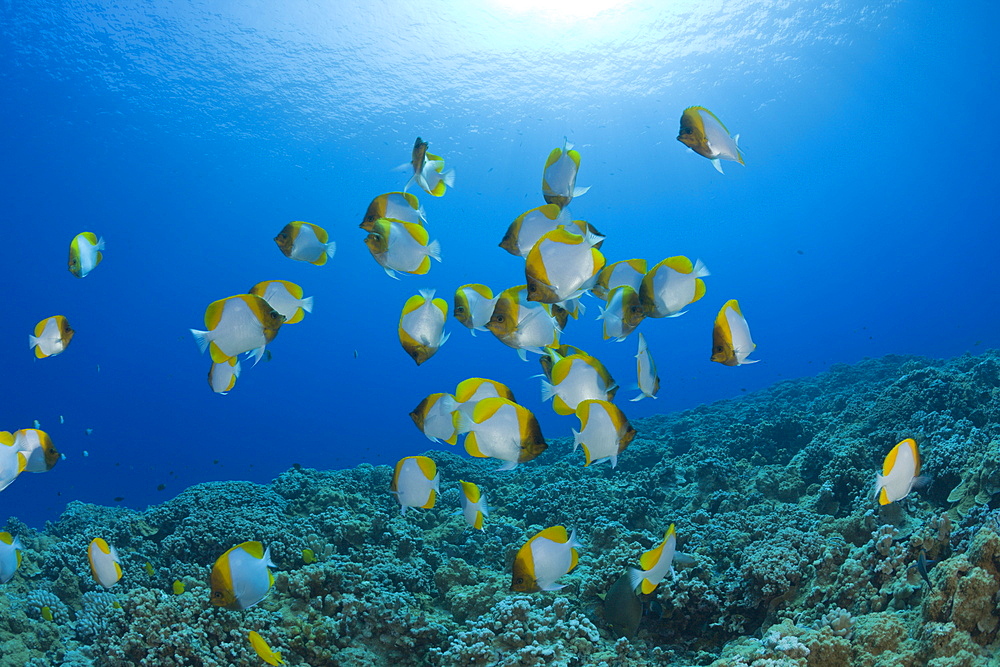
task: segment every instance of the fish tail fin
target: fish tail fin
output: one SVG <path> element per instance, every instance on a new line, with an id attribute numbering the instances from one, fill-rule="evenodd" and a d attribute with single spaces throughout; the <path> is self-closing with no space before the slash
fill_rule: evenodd
<path id="1" fill-rule="evenodd" d="M 326 245 L 325 253 L 327 257 L 332 258 L 335 254 L 337 245 L 335 241 L 329 241 Z"/>
<path id="2" fill-rule="evenodd" d="M 201 353 L 204 353 L 208 348 L 210 341 L 210 331 L 202 331 L 191 329 L 190 331 L 194 337 Z"/>
<path id="3" fill-rule="evenodd" d="M 424 298 L 426 302 L 431 302 L 433 299 L 436 292 L 436 289 L 420 289 L 419 292 L 420 296 Z"/>
<path id="4" fill-rule="evenodd" d="M 641 570 L 633 568 L 628 569 L 629 582 L 632 589 L 634 591 L 642 585 L 645 573 Z"/>
<path id="5" fill-rule="evenodd" d="M 542 400 L 543 402 L 552 399 L 556 393 L 555 386 L 549 382 L 543 379 L 541 382 L 541 388 Z"/>
<path id="6" fill-rule="evenodd" d="M 581 443 L 582 439 L 581 433 L 575 430 L 576 429 L 571 429 L 573 434 L 573 451 L 575 452 Z"/>
<path id="7" fill-rule="evenodd" d="M 471 415 L 466 412 L 461 410 L 457 410 L 455 422 L 456 432 L 459 434 L 466 433 L 472 430 L 474 426 L 474 422 Z"/>
<path id="8" fill-rule="evenodd" d="M 311 295 L 310 297 L 306 297 L 300 300 L 300 308 L 306 312 L 311 313 L 313 306 L 313 299 L 314 299 Z"/>
<path id="9" fill-rule="evenodd" d="M 693 273 L 696 278 L 701 278 L 706 277 L 711 275 L 709 270 L 700 258 L 695 261 L 696 262 L 693 268 Z"/>
<path id="10" fill-rule="evenodd" d="M 39 341 L 37 337 L 33 335 L 29 335 L 29 349 L 33 349 L 34 348 L 38 345 Z"/>
<path id="11" fill-rule="evenodd" d="M 103 251 L 105 248 L 105 240 L 101 237 L 100 237 L 95 247 L 96 252 L 97 251 Z"/>
<path id="12" fill-rule="evenodd" d="M 441 262 L 440 245 L 439 241 L 435 240 L 430 242 L 427 246 L 427 255 L 436 261 Z"/>
<path id="13" fill-rule="evenodd" d="M 571 531 L 567 544 L 569 547 L 576 548 L 581 548 L 584 546 L 576 537 L 576 533 L 575 528 Z"/>
<path id="14" fill-rule="evenodd" d="M 441 178 L 445 185 L 449 188 L 453 188 L 455 180 L 455 169 L 453 168 L 441 174 Z"/>

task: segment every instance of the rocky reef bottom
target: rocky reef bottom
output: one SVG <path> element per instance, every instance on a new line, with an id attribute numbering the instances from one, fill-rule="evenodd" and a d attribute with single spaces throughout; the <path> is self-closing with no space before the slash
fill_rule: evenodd
<path id="1" fill-rule="evenodd" d="M 143 512 L 72 502 L 59 520 L 36 532 L 12 517 L 4 527 L 24 543 L 23 564 L 10 582 L 0 587 L 0 665 L 213 666 L 262 665 L 246 638 L 255 629 L 290 665 L 405 666 L 635 665 L 940 667 L 997 664 L 1000 560 L 1000 352 L 943 361 L 896 356 L 837 366 L 818 377 L 789 381 L 743 397 L 635 422 L 638 436 L 613 470 L 605 464 L 586 467 L 569 440 L 555 440 L 542 460 L 499 474 L 493 461 L 470 460 L 453 449 L 427 452 L 438 464 L 442 489 L 435 508 L 401 513 L 389 490 L 392 469 L 365 465 L 342 471 L 291 469 L 266 486 L 240 482 L 201 484 Z M 625 638 L 609 626 L 603 594 L 642 553 L 660 542 L 669 524 L 675 523 L 679 550 L 691 557 L 650 594 L 640 596 L 643 614 L 637 632 Z M 274 589 L 263 602 L 243 612 L 209 605 L 209 570 L 224 550 L 249 539 L 269 545 L 276 567 Z M 575 529 L 582 544 L 579 561 L 560 591 L 516 595 L 510 591 L 511 561 L 527 537 L 557 523 Z M 871 491 L 885 455 L 900 439 L 916 438 L 931 484 L 897 503 L 879 507 Z M 107 592 L 90 578 L 86 544 L 99 536 L 118 548 L 125 576 Z M 478 483 L 492 508 L 484 531 L 473 531 L 458 514 L 458 479 Z M 313 550 L 317 561 L 306 564 L 303 549 Z"/>

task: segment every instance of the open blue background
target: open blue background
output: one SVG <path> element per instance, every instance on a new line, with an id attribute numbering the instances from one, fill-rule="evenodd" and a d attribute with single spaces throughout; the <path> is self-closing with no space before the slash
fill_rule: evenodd
<path id="1" fill-rule="evenodd" d="M 967 3 L 962 13 L 925 3 L 675 3 L 635 2 L 559 15 L 490 3 L 216 3 L 158 2 L 108 7 L 96 2 L 12 2 L 0 7 L 3 225 L 0 429 L 26 428 L 37 418 L 67 458 L 46 475 L 25 474 L 0 495 L 0 512 L 35 524 L 58 515 L 69 500 L 145 507 L 206 479 L 267 480 L 294 463 L 323 468 L 392 463 L 431 446 L 407 415 L 423 397 L 476 375 L 504 381 L 538 415 L 547 438 L 566 436 L 577 423 L 540 404 L 537 357 L 525 363 L 486 332 L 474 337 L 450 320 L 452 339 L 419 369 L 400 348 L 395 329 L 404 299 L 425 287 L 448 299 L 461 283 L 482 281 L 497 291 L 523 282 L 523 263 L 496 247 L 510 221 L 542 202 L 539 179 L 547 153 L 568 137 L 583 155 L 578 184 L 593 186 L 571 209 L 607 234 L 607 260 L 687 254 L 710 267 L 707 296 L 679 318 L 642 323 L 663 379 L 659 400 L 628 403 L 634 392 L 623 388 L 618 401 L 632 419 L 730 397 L 842 363 L 892 353 L 950 356 L 997 345 L 997 176 L 996 9 L 986 2 Z M 299 324 L 284 327 L 272 345 L 273 360 L 246 371 L 230 396 L 215 396 L 206 385 L 209 357 L 200 355 L 187 329 L 200 327 L 207 304 L 276 277 L 294 281 L 315 297 L 315 312 Z M 368 254 L 357 226 L 372 196 L 402 187 L 408 176 L 391 169 L 406 160 L 418 134 L 457 171 L 457 187 L 441 199 L 420 196 L 444 258 L 425 276 L 390 280 Z M 695 104 L 709 107 L 742 139 L 748 166 L 725 163 L 725 177 L 675 140 L 681 110 Z M 739 299 L 758 345 L 754 367 L 729 368 L 708 362 L 712 319 L 727 298 Z M 569 324 L 562 340 L 599 356 L 623 386 L 634 382 L 635 336 L 622 344 L 601 341 L 597 300 L 589 299 L 585 320 Z M 285 259 L 271 239 L 291 219 L 327 227 L 339 252 L 322 268 Z M 78 333 L 63 356 L 36 361 L 25 343 L 36 321 L 63 313 Z M 84 229 L 107 239 L 105 262 L 82 281 L 66 271 L 67 244 Z"/>

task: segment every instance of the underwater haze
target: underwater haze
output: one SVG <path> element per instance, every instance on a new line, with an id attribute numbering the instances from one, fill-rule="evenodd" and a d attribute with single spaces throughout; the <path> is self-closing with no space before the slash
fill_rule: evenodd
<path id="1" fill-rule="evenodd" d="M 721 651 L 801 612 L 903 615 L 896 665 L 969 654 L 969 664 L 985 664 L 997 624 L 965 626 L 896 593 L 803 598 L 808 587 L 847 587 L 817 564 L 814 579 L 773 586 L 711 548 L 742 550 L 783 516 L 796 534 L 800 567 L 866 548 L 871 531 L 893 525 L 911 540 L 956 503 L 954 492 L 1000 436 L 993 349 L 1000 345 L 996 266 L 1000 190 L 993 159 L 1000 151 L 995 4 L 829 1 L 482 0 L 425 2 L 56 2 L 9 0 L 0 6 L 4 258 L 0 265 L 5 324 L 0 333 L 0 430 L 42 428 L 63 457 L 45 474 L 23 473 L 0 494 L 0 514 L 31 550 L 78 549 L 28 567 L 34 588 L 59 597 L 74 631 L 37 631 L 47 649 L 25 648 L 23 664 L 261 665 L 245 640 L 248 627 L 285 646 L 288 664 L 687 664 L 750 665 Z M 557 415 L 541 398 L 539 354 L 522 359 L 488 331 L 471 332 L 449 314 L 457 287 L 482 282 L 495 293 L 525 282 L 525 261 L 497 247 L 514 218 L 543 203 L 542 172 L 551 151 L 568 143 L 581 155 L 571 215 L 601 231 L 606 261 L 684 256 L 707 265 L 706 293 L 677 318 L 648 318 L 622 342 L 602 339 L 601 301 L 587 293 L 561 339 L 600 359 L 621 386 L 616 401 L 639 435 L 614 470 L 571 450 L 577 417 Z M 243 540 L 263 540 L 282 569 L 309 546 L 338 569 L 311 581 L 282 579 L 236 640 L 191 640 L 190 656 L 173 662 L 138 649 L 143 631 L 116 616 L 78 624 L 96 598 L 38 582 L 75 573 L 91 591 L 85 543 L 114 534 L 148 618 L 180 579 L 207 609 L 207 576 L 214 559 Z M 474 376 L 502 381 L 537 418 L 550 449 L 511 473 L 423 435 L 409 415 L 423 398 Z M 259 364 L 244 359 L 236 387 L 221 396 L 205 380 L 212 363 L 193 338 L 211 303 L 277 278 L 296 283 L 315 304 L 301 322 L 282 326 Z M 681 548 L 702 554 L 686 596 L 644 601 L 638 643 L 622 644 L 605 628 L 600 595 L 677 521 Z M 390 278 L 369 252 L 360 224 L 373 197 L 405 188 L 417 195 L 442 258 L 425 274 Z M 581 572 L 571 597 L 506 595 L 514 552 L 538 530 L 561 522 L 581 533 Z M 935 479 L 918 513 L 874 519 L 870 488 L 889 448 L 908 436 L 931 448 L 925 472 Z M 419 367 L 401 346 L 397 329 L 405 301 L 424 289 L 448 301 L 447 342 Z M 265 634 L 283 612 L 347 618 L 347 602 L 309 602 L 317 590 L 360 585 L 380 580 L 388 598 L 343 627 Z M 745 164 L 723 160 L 723 173 L 677 140 L 682 112 L 693 105 L 710 109 L 738 139 Z M 399 513 L 388 466 L 429 449 L 442 471 L 438 509 Z M 459 472 L 502 500 L 494 534 L 452 540 Z M 712 364 L 714 318 L 729 299 L 737 299 L 757 345 L 747 366 Z M 933 395 L 966 379 L 975 398 L 906 403 L 878 426 L 857 426 L 882 412 L 854 398 L 906 381 Z M 337 247 L 323 266 L 286 258 L 273 239 L 292 220 L 320 225 Z M 437 198 L 409 183 L 411 150 L 418 136 L 455 172 L 454 186 Z M 490 620 L 559 623 L 574 617 L 580 637 L 531 635 L 534 654 L 490 636 Z M 367 536 L 405 535 L 401 559 L 414 563 L 422 546 L 439 550 L 405 574 L 371 575 Z M 965 521 L 967 507 L 949 519 L 967 533 L 921 547 L 936 561 L 979 545 L 969 565 L 993 572 L 984 534 Z M 62 314 L 76 333 L 63 353 L 38 359 L 24 343 L 38 322 Z M 103 261 L 82 279 L 66 269 L 71 240 L 87 230 L 104 239 Z M 977 645 L 947 652 L 919 645 L 918 629 L 928 618 L 960 628 Z M 638 332 L 656 359 L 661 384 L 657 398 L 634 402 Z M 740 506 L 753 516 L 757 501 L 795 507 L 761 515 L 755 536 L 729 543 L 703 526 L 724 515 L 717 532 L 737 531 Z M 866 664 L 871 655 L 812 645 L 810 664 Z M 762 489 L 801 453 L 814 463 L 775 497 Z M 380 633 L 395 625 L 423 628 L 411 646 L 390 645 Z M 8 603 L 40 624 L 45 597 Z M 932 441 L 971 432 L 952 461 Z M 885 578 L 903 581 L 919 554 L 914 546 Z M 158 540 L 183 523 L 193 541 L 182 548 Z M 821 472 L 841 447 L 851 473 Z M 231 517 L 221 536 L 191 525 Z M 698 481 L 700 495 L 654 491 Z M 929 420 L 927 414 L 962 416 L 968 428 Z M 758 600 L 733 602 L 746 586 L 764 588 Z M 331 537 L 356 512 L 368 523 Z M 790 648 L 772 664 L 808 659 Z M 450 586 L 470 587 L 461 603 L 446 594 Z M 337 505 L 337 521 L 307 523 Z M 609 496 L 584 505 L 581 488 Z M 132 645 L 106 643 L 129 628 Z M 207 620 L 179 620 L 212 635 Z M 728 482 L 704 481 L 713 465 Z M 304 604 L 276 610 L 281 595 Z M 298 517 L 292 529 L 274 513 Z"/>

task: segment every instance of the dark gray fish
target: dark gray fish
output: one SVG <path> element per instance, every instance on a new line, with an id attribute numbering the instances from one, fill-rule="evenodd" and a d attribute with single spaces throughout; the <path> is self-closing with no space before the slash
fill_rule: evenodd
<path id="1" fill-rule="evenodd" d="M 627 571 L 611 587 L 604 598 L 603 604 L 604 618 L 609 628 L 618 635 L 630 638 L 635 636 L 642 616 L 642 604 L 636 594 Z"/>

